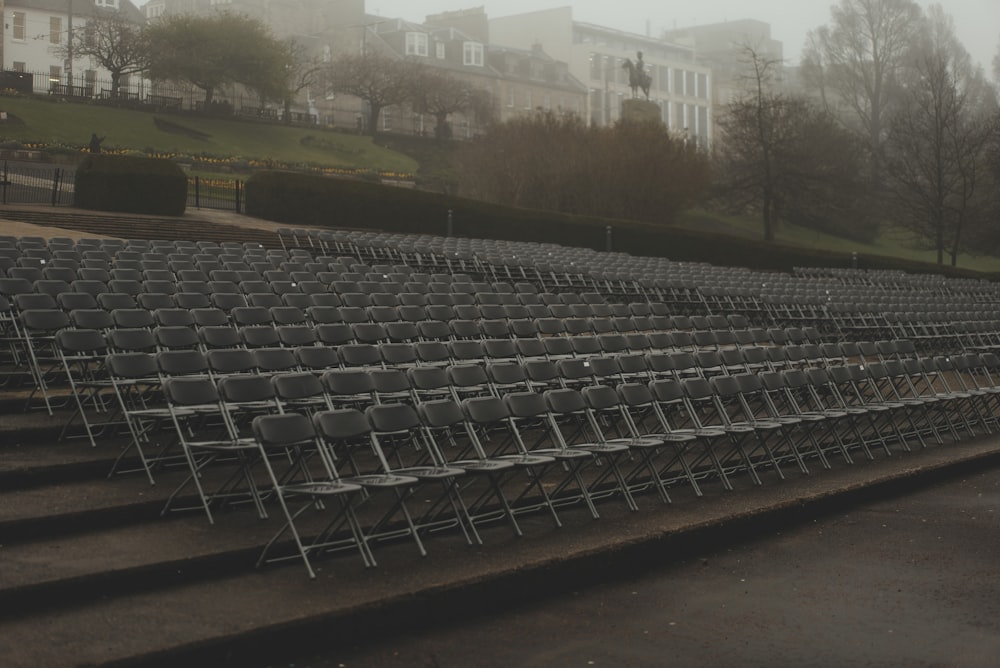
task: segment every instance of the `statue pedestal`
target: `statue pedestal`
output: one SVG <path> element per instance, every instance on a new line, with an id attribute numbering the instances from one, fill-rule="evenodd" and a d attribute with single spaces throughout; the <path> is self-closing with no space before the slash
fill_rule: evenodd
<path id="1" fill-rule="evenodd" d="M 658 105 L 648 101 L 639 99 L 628 99 L 623 101 L 622 108 L 622 122 L 627 123 L 662 123 L 661 115 L 661 111 Z"/>

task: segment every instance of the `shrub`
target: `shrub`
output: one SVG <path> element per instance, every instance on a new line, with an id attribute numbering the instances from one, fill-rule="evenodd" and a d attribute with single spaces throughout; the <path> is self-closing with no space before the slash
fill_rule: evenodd
<path id="1" fill-rule="evenodd" d="M 101 155 L 87 155 L 76 170 L 74 204 L 81 208 L 97 210 L 166 215 L 182 215 L 185 211 L 187 195 L 187 177 L 178 165 L 168 160 L 138 157 Z"/>

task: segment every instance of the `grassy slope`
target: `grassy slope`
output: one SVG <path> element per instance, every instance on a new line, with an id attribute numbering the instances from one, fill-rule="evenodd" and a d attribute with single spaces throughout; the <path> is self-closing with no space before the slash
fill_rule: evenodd
<path id="1" fill-rule="evenodd" d="M 91 132 L 105 137 L 104 148 L 154 149 L 159 152 L 275 160 L 291 163 L 312 163 L 325 166 L 384 170 L 411 173 L 417 170 L 416 162 L 403 154 L 375 145 L 370 138 L 315 129 L 247 122 L 238 122 L 187 115 L 163 114 L 162 119 L 210 136 L 206 141 L 158 129 L 154 124 L 154 114 L 83 104 L 75 104 L 18 97 L 0 98 L 0 109 L 20 118 L 25 124 L 0 126 L 0 139 L 75 147 L 88 145 Z M 313 141 L 302 141 L 311 136 Z"/>
<path id="2" fill-rule="evenodd" d="M 895 257 L 932 264 L 936 263 L 936 252 L 912 249 L 904 233 L 892 230 L 883 231 L 876 243 L 869 245 L 830 235 L 813 230 L 790 225 L 782 225 L 778 230 L 776 236 L 779 241 L 792 245 L 850 253 Z M 743 216 L 727 216 L 713 212 L 693 210 L 683 213 L 677 224 L 681 227 L 698 230 L 718 230 L 722 233 L 755 239 L 763 238 L 761 221 Z M 958 264 L 961 268 L 987 272 L 1000 272 L 1000 258 L 959 254 Z"/>
<path id="3" fill-rule="evenodd" d="M 435 163 L 421 175 L 432 187 L 437 186 L 437 176 L 446 175 L 447 168 L 439 163 L 444 159 L 440 148 L 407 139 L 380 138 L 379 145 L 372 142 L 372 138 L 315 129 L 167 114 L 159 116 L 168 121 L 211 136 L 203 140 L 160 130 L 153 124 L 154 114 L 85 104 L 73 104 L 42 98 L 0 97 L 0 110 L 16 115 L 25 125 L 0 125 L 0 142 L 11 140 L 77 147 L 86 147 L 93 132 L 106 137 L 105 148 L 153 149 L 158 152 L 274 160 L 290 163 L 308 163 L 326 166 L 418 173 L 418 161 Z M 778 239 L 789 244 L 865 254 L 892 256 L 933 263 L 935 253 L 909 249 L 900 235 L 886 232 L 875 245 L 867 245 L 792 226 L 784 226 L 778 230 Z M 678 222 L 679 226 L 757 239 L 761 233 L 759 220 L 694 210 L 686 212 Z M 1000 259 L 962 255 L 958 266 L 981 271 L 1000 271 Z"/>

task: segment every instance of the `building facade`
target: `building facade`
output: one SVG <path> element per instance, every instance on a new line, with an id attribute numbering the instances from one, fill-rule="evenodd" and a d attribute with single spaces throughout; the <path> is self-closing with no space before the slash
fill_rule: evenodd
<path id="1" fill-rule="evenodd" d="M 63 94 L 88 97 L 100 94 L 99 82 L 108 79 L 109 74 L 88 57 L 80 57 L 73 54 L 69 38 L 71 34 L 85 34 L 88 20 L 104 10 L 120 11 L 127 19 L 140 23 L 144 20 L 142 12 L 129 0 L 7 0 L 4 7 L 3 66 L 4 71 L 20 73 L 40 73 L 47 76 L 44 82 L 35 77 L 34 92 L 52 91 Z"/>
<path id="2" fill-rule="evenodd" d="M 670 131 L 683 135 L 705 146 L 712 141 L 712 72 L 710 67 L 697 59 L 695 49 L 689 44 L 630 33 L 573 20 L 572 7 L 565 7 L 490 19 L 490 33 L 494 43 L 529 49 L 538 45 L 555 59 L 568 63 L 570 74 L 584 84 L 588 90 L 584 113 L 592 124 L 606 126 L 620 120 L 623 101 L 632 96 L 628 73 L 624 66 L 626 59 L 636 62 L 638 52 L 642 53 L 646 72 L 651 78 L 649 99 L 660 108 L 661 119 Z"/>

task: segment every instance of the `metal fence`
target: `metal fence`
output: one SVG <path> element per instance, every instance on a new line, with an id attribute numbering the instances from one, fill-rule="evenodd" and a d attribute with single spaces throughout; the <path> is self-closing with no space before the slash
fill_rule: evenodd
<path id="1" fill-rule="evenodd" d="M 4 159 L 0 176 L 0 204 L 44 204 L 54 206 L 73 206 L 74 190 L 75 171 L 73 167 L 34 164 Z M 207 209 L 220 209 L 243 212 L 244 182 L 234 179 L 203 178 L 196 176 L 189 176 L 187 207 Z"/>

